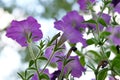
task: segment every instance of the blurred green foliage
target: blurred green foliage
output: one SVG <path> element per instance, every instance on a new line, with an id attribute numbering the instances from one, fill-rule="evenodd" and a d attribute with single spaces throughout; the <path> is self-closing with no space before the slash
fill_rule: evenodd
<path id="1" fill-rule="evenodd" d="M 36 1 L 39 3 L 35 4 L 39 6 L 40 4 L 43 8 L 44 6 L 44 12 L 41 13 L 43 14 L 37 14 L 37 12 L 32 11 L 34 12 L 30 12 L 30 10 L 26 10 L 29 8 L 20 6 L 17 4 L 16 3 L 17 0 L 9 0 L 9 2 L 7 3 L 4 2 L 4 0 L 0 0 L 0 7 L 9 12 L 10 13 L 12 13 L 15 8 L 19 8 L 24 11 L 25 11 L 26 15 L 40 16 L 44 18 L 53 18 L 57 17 L 61 14 L 63 13 L 59 11 L 61 10 L 66 12 L 72 10 L 72 8 L 73 4 L 78 0 L 38 0 Z M 32 4 L 31 5 L 32 7 Z"/>

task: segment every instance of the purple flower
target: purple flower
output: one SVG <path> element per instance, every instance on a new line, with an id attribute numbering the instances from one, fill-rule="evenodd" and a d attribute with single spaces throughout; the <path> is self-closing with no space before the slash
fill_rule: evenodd
<path id="1" fill-rule="evenodd" d="M 53 58 L 52 56 L 51 63 L 57 62 L 56 61 L 59 59 L 55 56 L 64 56 L 64 53 L 61 51 L 56 51 L 58 52 L 54 53 Z M 45 51 L 44 57 L 45 56 L 48 60 L 49 58 L 52 53 L 54 46 L 52 46 L 48 47 Z"/>
<path id="2" fill-rule="evenodd" d="M 101 18 L 106 22 L 104 23 L 109 24 L 110 22 L 111 16 L 107 14 L 103 13 L 102 12 Z M 94 24 L 88 23 L 88 28 L 96 30 L 96 25 Z M 100 24 L 98 25 L 100 30 L 103 30 L 104 26 Z M 96 14 L 99 16 L 100 14 L 101 13 Z M 95 18 L 94 20 L 96 20 Z"/>
<path id="3" fill-rule="evenodd" d="M 120 0 L 112 0 L 112 2 L 110 6 L 113 6 L 113 11 L 116 12 L 120 13 Z"/>
<path id="4" fill-rule="evenodd" d="M 50 79 L 52 75 L 50 74 L 48 69 L 45 69 L 43 73 L 48 75 L 49 77 Z M 31 80 L 39 80 L 38 77 L 37 73 L 35 73 Z"/>
<path id="5" fill-rule="evenodd" d="M 96 1 L 94 0 L 79 0 L 77 1 L 80 6 L 81 11 L 82 10 L 85 10 L 87 8 L 87 4 L 88 2 L 93 3 Z"/>
<path id="6" fill-rule="evenodd" d="M 64 38 L 67 38 L 65 40 L 69 39 L 68 40 L 72 43 L 75 43 L 80 42 L 84 45 L 82 46 L 86 46 L 86 41 L 83 37 L 83 36 L 80 31 L 80 30 L 84 29 L 83 30 L 87 27 L 86 26 L 84 23 L 81 23 L 84 21 L 83 17 L 79 15 L 77 11 L 70 11 L 72 12 L 68 12 L 67 15 L 65 15 L 62 19 L 62 20 L 57 21 L 53 24 L 55 24 L 55 28 L 59 30 L 61 30 L 65 33 L 63 33 Z"/>
<path id="7" fill-rule="evenodd" d="M 54 71 L 51 75 L 53 76 L 51 76 L 51 80 L 56 80 L 56 78 L 58 78 L 61 72 L 60 70 L 56 70 L 58 71 Z"/>
<path id="8" fill-rule="evenodd" d="M 78 56 L 70 56 L 69 58 L 74 60 L 70 61 L 65 67 L 64 70 L 64 74 L 65 74 L 69 71 L 71 71 L 71 75 L 74 77 L 80 78 L 79 77 L 83 74 L 81 73 L 86 71 L 86 70 L 80 63 Z M 58 69 L 61 70 L 62 68 L 62 62 L 58 62 Z"/>
<path id="9" fill-rule="evenodd" d="M 38 23 L 33 17 L 29 17 L 25 20 L 19 21 L 14 20 L 12 21 L 10 26 L 7 30 L 7 32 L 6 36 L 10 38 L 11 38 L 16 41 L 22 46 L 27 46 L 28 44 L 26 43 L 30 40 L 35 41 L 37 41 L 42 38 L 43 35 L 40 29 L 38 28 L 40 28 L 40 24 L 38 24 Z"/>
<path id="10" fill-rule="evenodd" d="M 114 11 L 120 13 L 120 2 L 115 6 Z"/>
<path id="11" fill-rule="evenodd" d="M 108 26 L 107 31 L 111 32 L 111 35 L 109 37 L 110 41 L 111 39 L 112 41 L 115 45 L 120 45 L 120 26 L 115 26 L 117 27 L 109 27 Z"/>
<path id="12" fill-rule="evenodd" d="M 113 76 L 109 76 L 109 80 L 116 80 Z"/>
<path id="13" fill-rule="evenodd" d="M 112 0 L 112 3 L 114 7 L 120 2 L 120 0 Z"/>

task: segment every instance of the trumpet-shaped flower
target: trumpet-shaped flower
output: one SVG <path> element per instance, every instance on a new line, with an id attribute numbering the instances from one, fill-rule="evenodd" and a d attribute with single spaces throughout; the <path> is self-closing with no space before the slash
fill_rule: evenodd
<path id="1" fill-rule="evenodd" d="M 7 29 L 7 33 L 6 36 L 10 38 L 11 38 L 16 41 L 22 46 L 27 46 L 28 44 L 26 43 L 30 40 L 31 41 L 37 41 L 42 38 L 43 35 L 40 29 L 38 28 L 40 28 L 40 24 L 37 23 L 39 22 L 35 21 L 37 20 L 32 17 L 29 17 L 25 20 L 19 21 L 13 20 L 10 25 L 11 26 Z"/>
<path id="2" fill-rule="evenodd" d="M 83 37 L 82 32 L 81 34 L 81 30 L 84 30 L 86 27 L 87 26 L 83 23 L 81 22 L 85 22 L 84 21 L 83 17 L 79 15 L 77 11 L 70 11 L 72 12 L 68 12 L 67 15 L 65 15 L 62 19 L 62 20 L 57 21 L 53 24 L 55 24 L 55 28 L 59 30 L 63 31 L 63 34 L 67 41 L 68 39 L 71 43 L 75 43 L 80 42 L 84 45 L 82 46 L 86 46 L 86 41 Z"/>

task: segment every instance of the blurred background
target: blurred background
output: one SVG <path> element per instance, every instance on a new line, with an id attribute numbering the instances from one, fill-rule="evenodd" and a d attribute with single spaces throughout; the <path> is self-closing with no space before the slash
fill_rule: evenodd
<path id="1" fill-rule="evenodd" d="M 27 55 L 28 50 L 24 47 L 22 47 L 17 43 L 11 39 L 6 37 L 6 29 L 9 25 L 12 20 L 21 20 L 25 19 L 29 16 L 32 16 L 36 18 L 41 25 L 41 29 L 42 29 L 44 35 L 43 39 L 47 38 L 48 36 L 51 37 L 55 34 L 56 34 L 57 31 L 52 27 L 54 27 L 53 23 L 54 24 L 55 19 L 59 19 L 66 14 L 66 12 L 73 10 L 79 10 L 79 7 L 75 0 L 0 0 L 0 80 L 20 80 L 17 74 L 17 72 L 19 72 L 23 71 L 28 67 L 29 55 Z"/>

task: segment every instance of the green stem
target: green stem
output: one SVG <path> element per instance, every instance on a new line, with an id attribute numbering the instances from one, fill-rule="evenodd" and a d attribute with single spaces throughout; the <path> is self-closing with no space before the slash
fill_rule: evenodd
<path id="1" fill-rule="evenodd" d="M 55 52 L 54 50 L 51 55 L 50 56 L 50 57 L 47 62 L 46 64 L 40 73 L 40 74 L 43 73 L 46 68 L 50 62 Z"/>
<path id="2" fill-rule="evenodd" d="M 64 68 L 65 66 L 63 64 L 61 72 L 58 78 L 58 80 L 62 80 L 62 79 L 64 72 Z"/>
<path id="3" fill-rule="evenodd" d="M 28 47 L 30 54 L 30 55 L 33 61 L 35 59 L 35 55 L 34 55 L 32 47 L 32 43 L 28 43 Z"/>
<path id="4" fill-rule="evenodd" d="M 39 80 L 40 80 L 39 75 L 39 70 L 37 66 L 37 58 L 35 61 L 35 66 L 38 77 Z"/>

